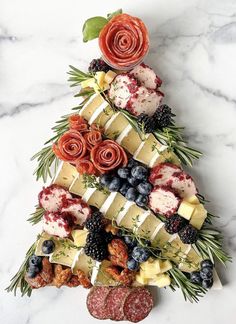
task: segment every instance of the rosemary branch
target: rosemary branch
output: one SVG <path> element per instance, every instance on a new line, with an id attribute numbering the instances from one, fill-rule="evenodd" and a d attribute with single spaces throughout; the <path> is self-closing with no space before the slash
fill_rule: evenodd
<path id="1" fill-rule="evenodd" d="M 26 220 L 28 221 L 33 225 L 35 225 L 40 222 L 45 212 L 45 211 L 41 206 L 40 208 L 37 204 L 36 208 L 35 212 L 34 212 L 30 215 L 31 217 Z"/>

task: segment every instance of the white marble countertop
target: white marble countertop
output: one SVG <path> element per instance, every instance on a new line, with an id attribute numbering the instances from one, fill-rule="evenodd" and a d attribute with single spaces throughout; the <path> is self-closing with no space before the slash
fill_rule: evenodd
<path id="1" fill-rule="evenodd" d="M 102 15 L 121 7 L 127 12 L 141 17 L 148 26 L 151 36 L 151 49 L 146 62 L 154 68 L 163 80 L 162 89 L 165 93 L 165 101 L 176 111 L 178 123 L 187 127 L 186 133 L 189 137 L 190 144 L 204 152 L 204 156 L 191 171 L 203 193 L 210 199 L 209 210 L 221 216 L 216 225 L 221 229 L 225 237 L 225 247 L 234 257 L 236 250 L 236 167 L 236 89 L 235 85 L 236 67 L 236 0 L 187 0 L 159 0 L 113 1 L 109 0 L 97 1 L 60 0 L 62 1 L 1 0 L 0 9 L 0 135 L 1 149 L 0 168 L 1 172 L 0 191 L 0 323 L 8 324 L 77 323 L 93 323 L 98 322 L 87 314 L 85 302 L 86 291 L 81 288 L 73 289 L 65 289 L 46 288 L 34 292 L 30 299 L 8 294 L 3 290 L 8 284 L 10 278 L 17 270 L 27 249 L 40 229 L 40 225 L 33 227 L 25 221 L 34 209 L 42 183 L 37 183 L 32 175 L 35 164 L 30 162 L 30 158 L 50 135 L 50 127 L 54 126 L 54 121 L 76 103 L 68 86 L 66 73 L 69 64 L 85 69 L 92 58 L 97 57 L 99 53 L 96 40 L 85 45 L 82 41 L 81 28 L 85 19 L 94 15 Z M 198 323 L 219 324 L 223 323 L 232 324 L 236 322 L 235 308 L 236 274 L 236 267 L 234 263 L 226 269 L 218 268 L 225 288 L 220 291 L 211 291 L 197 304 L 185 303 L 180 292 L 173 293 L 168 290 L 157 291 L 157 306 L 143 323 L 179 324 Z"/>

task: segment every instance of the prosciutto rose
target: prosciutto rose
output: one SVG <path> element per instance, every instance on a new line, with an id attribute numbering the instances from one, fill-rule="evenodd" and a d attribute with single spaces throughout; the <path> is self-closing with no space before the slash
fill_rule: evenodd
<path id="1" fill-rule="evenodd" d="M 102 173 L 105 173 L 114 169 L 118 167 L 126 166 L 128 161 L 127 156 L 124 150 L 119 144 L 112 140 L 104 140 L 104 141 L 98 144 L 93 147 L 90 154 L 92 162 L 97 170 Z"/>
<path id="2" fill-rule="evenodd" d="M 102 135 L 100 131 L 94 130 L 92 130 L 84 134 L 85 142 L 86 140 L 88 150 L 91 150 L 93 146 L 102 142 Z"/>
<path id="3" fill-rule="evenodd" d="M 149 48 L 149 40 L 148 31 L 144 23 L 139 18 L 131 16 L 127 14 L 120 14 L 111 19 L 109 23 L 104 26 L 100 33 L 99 38 L 99 45 L 103 55 L 104 60 L 110 65 L 118 69 L 127 69 L 137 64 L 142 61 L 144 57 L 147 53 Z"/>
<path id="4" fill-rule="evenodd" d="M 57 144 L 54 144 L 52 148 L 56 156 L 60 159 L 64 161 L 73 163 L 77 160 L 82 158 L 86 155 L 87 151 L 87 145 L 85 140 L 81 134 L 78 131 L 74 130 L 69 130 L 60 137 Z"/>
<path id="5" fill-rule="evenodd" d="M 79 115 L 72 115 L 71 117 L 70 115 L 68 122 L 69 120 L 69 125 L 70 129 L 76 130 L 81 132 L 89 130 L 88 129 L 88 124 L 86 120 L 82 117 Z"/>

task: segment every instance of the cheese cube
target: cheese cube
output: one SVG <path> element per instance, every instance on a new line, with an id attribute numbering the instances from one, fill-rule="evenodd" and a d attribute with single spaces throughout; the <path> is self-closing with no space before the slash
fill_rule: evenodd
<path id="1" fill-rule="evenodd" d="M 200 204 L 199 203 L 199 200 L 196 195 L 192 195 L 194 196 L 191 196 L 185 200 L 191 204 L 196 205 Z"/>
<path id="2" fill-rule="evenodd" d="M 89 121 L 91 117 L 96 110 L 104 101 L 103 97 L 99 94 L 94 94 L 96 95 L 91 96 L 89 100 L 88 100 L 80 111 L 80 115 L 86 119 L 88 121 Z"/>
<path id="3" fill-rule="evenodd" d="M 66 188 L 69 188 L 72 183 L 77 176 L 78 176 L 78 172 L 74 166 L 69 163 L 65 162 L 63 162 L 61 167 L 58 173 L 55 177 L 53 181 L 53 183 Z"/>
<path id="4" fill-rule="evenodd" d="M 162 288 L 170 285 L 171 284 L 171 280 L 169 275 L 167 274 L 159 274 L 154 277 L 156 278 L 154 278 L 150 281 L 149 282 L 150 285 L 155 285 L 160 288 Z"/>
<path id="5" fill-rule="evenodd" d="M 106 73 L 105 78 L 105 83 L 106 81 L 109 85 L 111 83 L 116 76 L 117 75 L 114 71 L 110 70 Z"/>
<path id="6" fill-rule="evenodd" d="M 112 118 L 106 123 L 105 127 L 105 131 L 104 132 L 106 136 L 112 139 L 116 139 L 129 124 L 128 120 L 120 113 L 117 113 L 112 116 Z"/>
<path id="7" fill-rule="evenodd" d="M 105 72 L 103 71 L 98 71 L 97 73 L 96 71 L 95 77 L 97 81 L 98 86 L 102 89 L 103 89 L 105 81 Z"/>
<path id="8" fill-rule="evenodd" d="M 160 263 L 160 267 L 161 273 L 162 273 L 166 272 L 172 268 L 172 265 L 170 261 L 168 260 L 164 260 L 166 261 L 161 261 Z"/>
<path id="9" fill-rule="evenodd" d="M 134 129 L 131 125 L 128 125 L 119 136 L 116 140 L 121 146 L 129 152 L 129 153 L 134 154 L 135 152 L 138 148 L 141 145 L 142 141 L 138 133 Z"/>
<path id="10" fill-rule="evenodd" d="M 136 233 L 141 236 L 145 238 L 150 240 L 157 227 L 162 223 L 155 215 L 151 213 L 149 216 L 147 216 L 143 223 L 139 226 L 137 228 Z"/>
<path id="11" fill-rule="evenodd" d="M 101 207 L 100 210 L 106 218 L 110 219 L 111 220 L 116 220 L 117 217 L 119 213 L 127 201 L 125 197 L 123 197 L 120 193 L 116 192 L 112 192 L 107 198 Z"/>
<path id="12" fill-rule="evenodd" d="M 204 223 L 207 216 L 207 211 L 202 204 L 198 204 L 200 205 L 197 205 L 192 215 L 190 222 L 191 225 L 198 229 L 202 229 L 201 228 Z"/>
<path id="13" fill-rule="evenodd" d="M 157 274 L 159 274 L 161 271 L 161 266 L 160 268 L 161 263 L 159 259 L 154 260 L 150 258 L 150 259 L 145 262 L 141 264 L 141 268 L 140 272 L 142 272 L 143 276 L 150 279 L 151 278 Z"/>
<path id="14" fill-rule="evenodd" d="M 69 188 L 69 191 L 74 194 L 82 197 L 86 191 L 86 189 L 85 185 L 83 181 L 83 177 L 82 175 L 78 175 L 78 177 L 74 179 L 74 180 Z"/>
<path id="15" fill-rule="evenodd" d="M 192 216 L 195 209 L 196 205 L 194 205 L 184 200 L 183 200 L 180 205 L 177 213 L 181 216 L 188 220 L 190 220 Z"/>
<path id="16" fill-rule="evenodd" d="M 149 283 L 149 279 L 144 277 L 140 274 L 137 274 L 136 277 L 136 281 L 141 284 L 143 285 L 147 285 Z"/>
<path id="17" fill-rule="evenodd" d="M 81 247 L 85 246 L 86 242 L 87 234 L 88 236 L 88 231 L 86 230 L 74 230 L 71 232 L 72 238 L 73 236 L 74 243 L 76 246 Z"/>

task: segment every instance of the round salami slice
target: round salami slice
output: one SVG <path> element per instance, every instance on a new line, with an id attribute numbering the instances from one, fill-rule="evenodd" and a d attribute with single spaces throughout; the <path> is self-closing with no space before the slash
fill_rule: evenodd
<path id="1" fill-rule="evenodd" d="M 145 288 L 133 288 L 130 293 L 126 298 L 125 302 L 124 303 L 123 310 L 125 315 L 125 319 L 127 320 L 135 323 L 140 321 L 147 317 L 153 307 L 153 299 L 151 293 Z"/>
<path id="2" fill-rule="evenodd" d="M 120 321 L 125 319 L 125 317 L 123 309 L 124 301 L 130 292 L 131 291 L 130 288 L 126 287 L 116 287 L 111 290 L 107 296 L 106 303 L 108 311 L 108 316 L 111 320 Z"/>
<path id="3" fill-rule="evenodd" d="M 111 290 L 113 288 L 108 287 L 104 287 L 100 286 L 102 287 L 95 287 L 90 290 L 90 292 L 87 297 L 87 307 L 90 314 L 94 317 L 98 319 L 108 319 L 108 313 L 105 301 L 106 301 L 107 296 Z"/>

